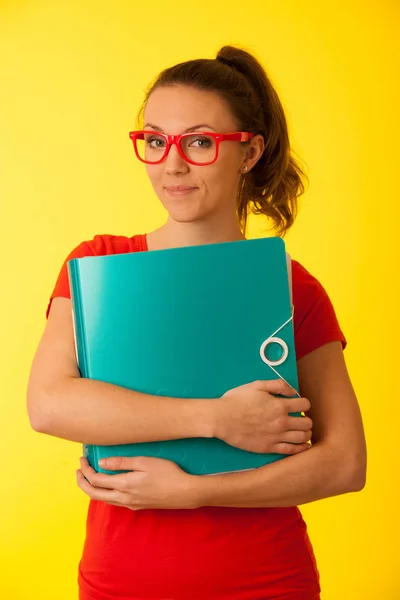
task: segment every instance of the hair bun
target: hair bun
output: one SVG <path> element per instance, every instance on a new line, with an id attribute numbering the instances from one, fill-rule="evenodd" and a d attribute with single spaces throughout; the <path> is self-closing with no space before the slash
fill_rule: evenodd
<path id="1" fill-rule="evenodd" d="M 222 56 L 217 56 L 216 60 L 227 66 L 232 68 L 236 68 L 232 60 L 226 58 Z"/>

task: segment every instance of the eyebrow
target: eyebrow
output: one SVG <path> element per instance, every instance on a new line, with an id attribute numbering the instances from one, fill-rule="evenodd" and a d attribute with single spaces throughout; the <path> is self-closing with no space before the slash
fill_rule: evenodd
<path id="1" fill-rule="evenodd" d="M 200 124 L 193 126 L 185 130 L 184 133 L 186 133 L 198 130 L 211 130 L 216 131 L 214 128 L 207 124 Z M 150 123 L 146 123 L 144 126 L 145 130 L 148 126 L 149 127 L 153 129 L 162 133 L 165 133 L 162 128 L 161 128 L 156 125 Z"/>

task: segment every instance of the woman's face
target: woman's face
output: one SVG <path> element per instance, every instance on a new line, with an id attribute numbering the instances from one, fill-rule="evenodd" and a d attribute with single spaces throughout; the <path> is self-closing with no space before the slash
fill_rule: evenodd
<path id="1" fill-rule="evenodd" d="M 153 165 L 146 163 L 146 168 L 155 192 L 172 219 L 181 223 L 200 221 L 207 221 L 211 218 L 218 216 L 229 218 L 236 215 L 236 196 L 242 168 L 246 165 L 250 168 L 255 161 L 246 161 L 247 145 L 236 142 L 225 141 L 220 144 L 218 159 L 212 164 L 205 166 L 192 165 L 184 160 L 180 155 L 175 144 L 172 145 L 168 155 L 162 163 Z M 151 131 L 155 125 L 162 133 L 177 135 L 189 131 L 206 131 L 225 133 L 238 131 L 238 124 L 224 100 L 218 94 L 208 91 L 202 91 L 186 86 L 159 87 L 151 93 L 144 111 L 144 129 Z"/>

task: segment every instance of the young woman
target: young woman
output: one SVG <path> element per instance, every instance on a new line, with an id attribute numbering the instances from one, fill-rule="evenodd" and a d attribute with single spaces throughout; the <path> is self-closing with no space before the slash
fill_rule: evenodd
<path id="1" fill-rule="evenodd" d="M 80 600 L 223 600 L 318 600 L 320 592 L 319 576 L 306 528 L 297 505 L 364 488 L 366 465 L 365 439 L 358 405 L 342 354 L 346 343 L 328 296 L 321 284 L 300 264 L 293 260 L 294 327 L 301 399 L 283 382 L 260 380 L 229 391 L 217 400 L 169 398 L 150 396 L 99 381 L 80 378 L 75 356 L 66 262 L 74 257 L 143 251 L 245 239 L 246 218 L 249 211 L 268 216 L 280 236 L 294 223 L 297 197 L 303 192 L 300 169 L 291 155 L 286 122 L 279 98 L 259 62 L 248 53 L 230 46 L 222 48 L 215 60 L 191 60 L 163 71 L 145 98 L 142 130 L 129 133 L 138 158 L 144 162 L 154 190 L 169 216 L 164 226 L 148 234 L 131 236 L 99 235 L 73 249 L 63 265 L 47 308 L 48 321 L 33 362 L 28 388 L 28 409 L 32 427 L 42 433 L 89 444 L 118 444 L 188 437 L 218 437 L 235 446 L 253 451 L 278 452 L 293 456 L 253 471 L 204 477 L 189 476 L 175 464 L 156 458 L 108 458 L 107 469 L 126 469 L 128 473 L 109 475 L 95 473 L 83 458 L 77 474 L 78 485 L 91 498 L 87 521 L 87 535 L 79 570 Z M 288 416 L 293 410 L 309 413 L 302 420 Z"/>

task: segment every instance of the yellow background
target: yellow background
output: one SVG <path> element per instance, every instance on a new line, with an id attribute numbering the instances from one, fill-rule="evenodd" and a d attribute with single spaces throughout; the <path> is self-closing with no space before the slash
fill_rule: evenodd
<path id="1" fill-rule="evenodd" d="M 7 600 L 70 600 L 76 597 L 76 570 L 83 540 L 87 501 L 74 482 L 81 446 L 34 433 L 30 428 L 25 410 L 25 391 L 31 360 L 44 326 L 47 301 L 62 262 L 74 245 L 99 233 L 132 235 L 152 229 L 165 218 L 127 137 L 148 82 L 164 67 L 195 57 L 213 57 L 221 44 L 241 44 L 259 57 L 267 69 L 286 108 L 294 148 L 306 162 L 311 184 L 303 199 L 301 213 L 287 240 L 290 253 L 323 282 L 331 297 L 349 343 L 346 358 L 362 409 L 369 448 L 368 484 L 362 493 L 327 500 L 303 507 L 319 563 L 325 600 L 395 600 L 400 598 L 398 460 L 399 401 L 398 382 L 398 249 L 399 103 L 398 60 L 399 5 L 395 0 L 318 2 L 314 0 L 287 0 L 283 2 L 207 0 L 199 2 L 154 0 L 146 3 L 65 0 L 59 1 L 10 0 L 0 2 L 0 208 L 1 313 L 0 384 L 1 420 L 0 537 L 1 597 Z M 251 235 L 261 235 L 265 222 L 252 221 Z"/>

